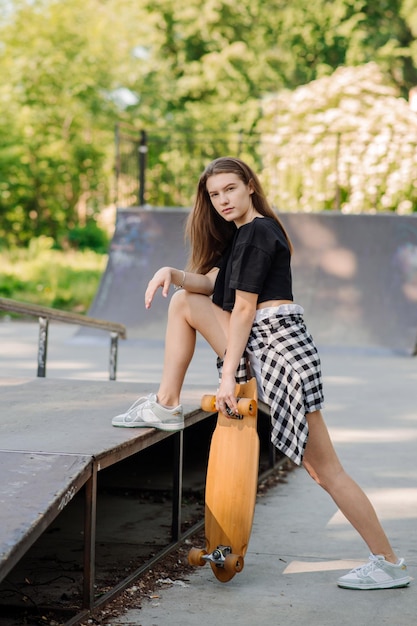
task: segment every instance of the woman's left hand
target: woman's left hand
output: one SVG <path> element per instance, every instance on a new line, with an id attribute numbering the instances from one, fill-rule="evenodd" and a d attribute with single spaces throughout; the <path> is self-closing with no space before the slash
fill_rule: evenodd
<path id="1" fill-rule="evenodd" d="M 236 384 L 234 376 L 232 377 L 227 377 L 223 376 L 221 383 L 216 395 L 216 405 L 218 410 L 222 412 L 226 416 L 230 418 L 231 414 L 238 415 L 237 400 L 235 394 Z"/>

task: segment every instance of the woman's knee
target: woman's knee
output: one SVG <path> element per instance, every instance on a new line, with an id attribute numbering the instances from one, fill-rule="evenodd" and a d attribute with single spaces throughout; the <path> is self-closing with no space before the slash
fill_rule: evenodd
<path id="1" fill-rule="evenodd" d="M 344 470 L 335 451 L 322 415 L 320 411 L 316 411 L 307 416 L 309 431 L 309 435 L 304 456 L 303 465 L 311 477 L 322 487 L 327 491 L 331 491 L 335 482 L 338 481 Z"/>
<path id="2" fill-rule="evenodd" d="M 224 354 L 230 313 L 224 311 L 214 304 L 209 296 L 188 292 L 185 290 L 180 290 L 173 294 L 170 302 L 168 314 L 170 320 L 177 319 L 182 319 L 192 328 L 198 331 L 203 335 L 218 354 Z"/>
<path id="3" fill-rule="evenodd" d="M 338 482 L 344 471 L 340 463 L 326 464 L 326 465 L 318 463 L 313 465 L 307 461 L 303 461 L 303 466 L 314 481 L 327 492 L 331 493 L 334 489 L 334 485 Z"/>
<path id="4" fill-rule="evenodd" d="M 211 303 L 211 300 L 206 296 L 189 292 L 182 289 L 175 292 L 172 296 L 169 303 L 168 312 L 171 314 L 180 314 L 186 316 L 195 309 L 207 306 Z"/>
<path id="5" fill-rule="evenodd" d="M 184 304 L 186 300 L 187 293 L 185 290 L 181 289 L 174 292 L 171 297 L 169 303 L 169 310 L 178 307 L 182 307 Z"/>

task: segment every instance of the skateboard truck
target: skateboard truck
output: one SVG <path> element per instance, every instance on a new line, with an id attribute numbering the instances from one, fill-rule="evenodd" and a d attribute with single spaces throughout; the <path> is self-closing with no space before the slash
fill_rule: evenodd
<path id="1" fill-rule="evenodd" d="M 220 545 L 210 553 L 203 556 L 204 560 L 208 562 L 209 560 L 213 563 L 218 567 L 224 567 L 224 563 L 228 554 L 231 554 L 231 546 L 224 546 Z"/>
<path id="2" fill-rule="evenodd" d="M 206 562 L 210 562 L 218 568 L 222 568 L 231 571 L 239 572 L 243 569 L 244 563 L 243 557 L 232 553 L 232 547 L 220 545 L 209 554 L 202 555 L 202 559 Z"/>
<path id="3" fill-rule="evenodd" d="M 207 553 L 205 550 L 196 548 L 191 548 L 188 557 L 189 564 L 195 566 L 203 566 L 209 562 L 213 569 L 217 569 L 218 573 L 217 577 L 224 582 L 223 578 L 219 578 L 221 571 L 223 577 L 225 573 L 228 581 L 235 573 L 242 572 L 244 565 L 244 559 L 243 555 L 233 554 L 230 546 L 219 545 L 211 553 Z"/>
<path id="4" fill-rule="evenodd" d="M 229 417 L 233 419 L 242 420 L 244 416 L 239 414 L 234 413 L 226 404 L 226 412 Z"/>

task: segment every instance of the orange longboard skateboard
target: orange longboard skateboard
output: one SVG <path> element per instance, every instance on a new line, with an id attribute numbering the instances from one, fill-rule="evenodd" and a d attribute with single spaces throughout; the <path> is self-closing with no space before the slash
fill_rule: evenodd
<path id="1" fill-rule="evenodd" d="M 209 562 L 216 577 L 222 582 L 229 582 L 237 572 L 242 570 L 252 528 L 257 489 L 259 458 L 259 439 L 257 431 L 257 390 L 256 379 L 252 378 L 248 383 L 237 385 L 236 392 L 238 403 L 239 416 L 226 417 L 222 412 L 218 413 L 217 423 L 211 442 L 206 480 L 205 499 L 205 533 L 206 549 L 191 548 L 188 556 L 189 564 L 197 566 Z M 202 409 L 211 412 L 216 411 L 215 396 L 203 396 L 201 404 Z"/>

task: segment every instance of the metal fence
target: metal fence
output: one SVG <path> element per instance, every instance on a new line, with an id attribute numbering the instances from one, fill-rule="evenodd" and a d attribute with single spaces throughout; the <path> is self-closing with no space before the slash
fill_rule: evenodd
<path id="1" fill-rule="evenodd" d="M 221 133 L 219 136 L 186 132 L 168 135 L 133 129 L 124 125 L 117 125 L 116 130 L 116 204 L 120 207 L 143 206 L 191 206 L 198 178 L 208 162 L 219 156 L 232 155 L 243 159 L 258 169 L 262 166 L 259 154 L 259 136 L 240 133 Z"/>
<path id="2" fill-rule="evenodd" d="M 119 207 L 145 206 L 188 207 L 192 205 L 198 178 L 208 162 L 219 156 L 230 155 L 242 158 L 258 172 L 272 205 L 286 211 L 301 211 L 340 210 L 353 213 L 375 211 L 409 213 L 417 210 L 417 140 L 414 136 L 392 128 L 387 136 L 386 129 L 378 129 L 364 137 L 357 132 L 337 133 L 325 131 L 313 141 L 311 135 L 293 132 L 286 137 L 281 131 L 275 134 L 243 133 L 226 133 L 212 134 L 175 131 L 169 135 L 118 125 L 116 132 L 116 202 Z"/>

